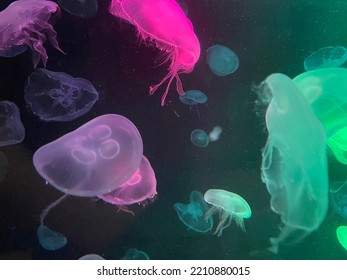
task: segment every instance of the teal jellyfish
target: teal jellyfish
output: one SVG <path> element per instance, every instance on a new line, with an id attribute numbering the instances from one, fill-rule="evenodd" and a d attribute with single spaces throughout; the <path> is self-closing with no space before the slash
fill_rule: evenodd
<path id="1" fill-rule="evenodd" d="M 132 249 L 128 249 L 125 254 L 121 259 L 124 260 L 150 260 L 149 256 L 143 251 L 139 250 L 135 248 L 130 248 Z"/>
<path id="2" fill-rule="evenodd" d="M 334 47 L 330 46 L 328 47 L 324 47 L 314 52 L 310 55 L 304 60 L 304 67 L 306 71 L 308 71 L 320 68 L 331 67 L 338 67 L 345 63 L 347 59 L 347 49 L 341 46 Z"/>
<path id="3" fill-rule="evenodd" d="M 196 146 L 199 147 L 206 147 L 209 143 L 209 138 L 207 134 L 204 130 L 200 129 L 196 129 L 192 131 L 191 134 L 190 138 L 192 143 Z"/>
<path id="4" fill-rule="evenodd" d="M 308 102 L 309 102 L 314 113 L 323 125 L 327 135 L 327 145 L 337 160 L 343 164 L 347 165 L 347 80 L 347 69 L 335 67 L 336 68 L 325 68 L 309 71 L 296 76 L 293 81 L 303 94 Z"/>
<path id="5" fill-rule="evenodd" d="M 40 244 L 44 249 L 53 251 L 59 249 L 63 247 L 67 244 L 67 240 L 65 236 L 62 234 L 58 232 L 53 230 L 46 226 L 42 224 L 37 230 L 37 236 Z"/>
<path id="6" fill-rule="evenodd" d="M 220 77 L 228 75 L 233 73 L 238 69 L 239 65 L 239 59 L 237 55 L 231 50 L 227 47 L 222 45 L 215 45 L 207 49 L 207 62 L 209 66 L 211 71 L 217 76 L 221 76 Z"/>
<path id="7" fill-rule="evenodd" d="M 291 244 L 299 242 L 313 231 L 319 228 L 326 215 L 328 207 L 328 174 L 326 148 L 326 134 L 320 122 L 315 115 L 306 99 L 290 78 L 282 74 L 271 74 L 262 84 L 258 93 L 259 97 L 258 103 L 268 104 L 265 117 L 268 134 L 267 142 L 262 152 L 261 177 L 271 196 L 271 207 L 274 212 L 279 214 L 283 223 L 280 234 L 277 238 L 271 238 L 271 251 L 277 253 L 280 244 Z"/>
<path id="8" fill-rule="evenodd" d="M 221 236 L 224 229 L 230 226 L 232 220 L 235 220 L 236 224 L 245 232 L 244 220 L 251 217 L 252 213 L 251 209 L 248 203 L 242 197 L 237 194 L 221 189 L 209 189 L 204 195 L 204 200 L 213 206 L 207 211 L 205 215 L 205 219 L 211 218 L 213 214 L 218 213 L 219 215 L 219 223 L 214 233 Z"/>
<path id="9" fill-rule="evenodd" d="M 208 232 L 212 229 L 213 225 L 213 218 L 209 217 L 205 220 L 205 215 L 209 208 L 208 204 L 204 200 L 203 196 L 200 192 L 196 191 L 192 191 L 190 195 L 190 204 L 175 203 L 174 206 L 179 218 L 188 228 L 197 232 L 204 233 Z"/>
<path id="10" fill-rule="evenodd" d="M 205 103 L 208 99 L 207 97 L 202 91 L 198 90 L 187 90 L 189 91 L 185 91 L 183 95 L 179 95 L 179 98 L 181 102 L 187 105 L 191 105 L 189 106 Z"/>

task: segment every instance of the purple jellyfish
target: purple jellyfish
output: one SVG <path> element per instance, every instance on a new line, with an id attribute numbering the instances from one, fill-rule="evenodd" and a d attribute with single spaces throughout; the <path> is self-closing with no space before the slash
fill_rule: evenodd
<path id="1" fill-rule="evenodd" d="M 50 23 L 48 23 L 51 17 L 51 14 L 59 13 L 60 10 L 57 4 L 51 1 L 41 0 L 20 0 L 12 3 L 4 10 L 0 12 L 0 56 L 10 57 L 15 56 L 25 51 L 29 46 L 33 52 L 32 54 L 34 67 L 36 67 L 41 59 L 45 66 L 48 57 L 43 44 L 47 39 L 54 48 L 64 53 L 59 47 L 57 39 L 57 34 Z"/>

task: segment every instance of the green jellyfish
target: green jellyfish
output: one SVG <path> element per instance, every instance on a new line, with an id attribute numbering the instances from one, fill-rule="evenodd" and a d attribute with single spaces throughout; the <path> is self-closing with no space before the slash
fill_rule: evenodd
<path id="1" fill-rule="evenodd" d="M 343 248 L 347 250 L 347 226 L 340 226 L 336 229 L 336 233 L 338 240 L 342 246 Z"/>
<path id="2" fill-rule="evenodd" d="M 280 244 L 293 244 L 298 242 L 320 226 L 326 215 L 328 207 L 328 196 L 329 192 L 326 147 L 326 134 L 323 128 L 306 99 L 290 78 L 282 74 L 272 74 L 262 83 L 258 91 L 259 97 L 258 103 L 268 104 L 265 117 L 268 134 L 267 142 L 262 152 L 261 177 L 271 196 L 271 207 L 274 212 L 279 214 L 283 223 L 279 237 L 269 239 L 272 245 L 269 249 L 276 254 Z"/>
<path id="3" fill-rule="evenodd" d="M 327 134 L 327 145 L 337 160 L 343 164 L 347 165 L 347 80 L 347 69 L 345 68 L 331 67 L 333 68 L 323 68 L 306 72 L 299 75 L 293 79 L 296 86 L 300 89 L 307 100 L 310 104 L 315 114 L 323 125 Z"/>
<path id="4" fill-rule="evenodd" d="M 224 229 L 230 226 L 232 220 L 235 220 L 236 224 L 245 232 L 244 219 L 246 218 L 250 218 L 252 213 L 251 209 L 249 205 L 242 197 L 237 194 L 221 189 L 209 189 L 204 195 L 204 200 L 213 206 L 207 211 L 205 215 L 205 219 L 208 219 L 217 212 L 219 215 L 219 223 L 214 233 L 220 237 Z"/>
<path id="5" fill-rule="evenodd" d="M 196 191 L 192 191 L 190 195 L 190 204 L 175 203 L 174 206 L 179 218 L 188 228 L 197 232 L 204 233 L 208 232 L 212 229 L 213 225 L 213 218 L 211 217 L 205 219 L 205 213 L 209 210 L 209 206 L 205 201 L 203 196 L 201 192 Z"/>

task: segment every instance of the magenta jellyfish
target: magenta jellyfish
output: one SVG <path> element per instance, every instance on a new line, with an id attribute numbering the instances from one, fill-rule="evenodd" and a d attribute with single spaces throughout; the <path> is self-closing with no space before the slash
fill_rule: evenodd
<path id="1" fill-rule="evenodd" d="M 125 20 L 136 27 L 140 38 L 145 41 L 153 43 L 155 46 L 166 53 L 166 57 L 165 62 L 170 60 L 169 72 L 159 83 L 150 87 L 150 95 L 154 94 L 163 83 L 168 80 L 168 83 L 163 95 L 161 105 L 163 106 L 171 84 L 174 78 L 176 79 L 176 90 L 180 95 L 184 94 L 179 74 L 184 73 L 191 73 L 200 55 L 200 45 L 197 37 L 194 32 L 193 26 L 179 5 L 175 0 L 148 0 L 144 1 L 134 0 L 112 0 L 110 7 L 110 13 Z"/>
<path id="2" fill-rule="evenodd" d="M 49 21 L 52 14 L 59 13 L 60 10 L 57 4 L 51 1 L 39 0 L 20 0 L 12 3 L 4 10 L 0 12 L 0 56 L 10 57 L 15 56 L 25 51 L 29 46 L 33 52 L 33 63 L 35 68 L 41 59 L 45 66 L 48 57 L 43 44 L 47 39 L 54 48 L 62 52 L 58 44 L 56 31 L 53 28 Z"/>
<path id="3" fill-rule="evenodd" d="M 128 210 L 123 205 L 130 205 L 136 203 L 140 203 L 144 204 L 148 199 L 152 199 L 157 195 L 156 187 L 157 183 L 154 171 L 146 157 L 142 155 L 142 159 L 139 167 L 130 179 L 115 190 L 107 194 L 102 195 L 98 196 L 98 197 L 107 202 L 116 205 L 122 209 Z"/>

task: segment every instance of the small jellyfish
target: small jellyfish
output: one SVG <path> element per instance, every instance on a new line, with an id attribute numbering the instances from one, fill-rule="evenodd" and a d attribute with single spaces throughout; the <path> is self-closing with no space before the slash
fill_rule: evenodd
<path id="1" fill-rule="evenodd" d="M 320 48 L 320 49 L 314 52 L 310 55 L 304 60 L 304 67 L 306 71 L 308 71 L 320 68 L 331 67 L 338 67 L 345 63 L 347 59 L 347 49 L 341 46 L 334 47 L 330 46 L 328 47 Z"/>
<path id="2" fill-rule="evenodd" d="M 347 249 L 347 226 L 339 226 L 336 230 L 336 234 L 339 242 L 346 251 Z"/>
<path id="3" fill-rule="evenodd" d="M 293 80 L 294 84 L 296 85 L 310 104 L 315 115 L 322 124 L 325 130 L 327 139 L 326 141 L 330 151 L 334 155 L 337 160 L 343 164 L 347 165 L 347 123 L 346 119 L 347 113 L 347 68 L 330 67 L 332 68 L 324 68 L 305 72 L 297 76 Z"/>
<path id="4" fill-rule="evenodd" d="M 0 150 L 0 182 L 4 179 L 7 172 L 8 164 L 8 162 L 6 157 Z"/>
<path id="5" fill-rule="evenodd" d="M 59 47 L 57 40 L 57 35 L 50 22 L 51 15 L 60 12 L 59 6 L 55 3 L 51 1 L 37 0 L 19 0 L 12 3 L 4 10 L 0 12 L 0 54 L 7 57 L 17 55 L 25 51 L 27 47 L 31 48 L 34 66 L 35 68 L 41 59 L 44 65 L 46 65 L 48 55 L 43 45 L 46 40 L 56 49 L 63 52 Z"/>
<path id="6" fill-rule="evenodd" d="M 97 0 L 56 0 L 60 7 L 69 13 L 76 16 L 83 18 L 88 18 L 92 17 L 97 13 L 98 9 L 98 5 Z"/>
<path id="7" fill-rule="evenodd" d="M 197 232 L 204 233 L 208 232 L 212 229 L 213 225 L 213 220 L 212 215 L 205 220 L 205 215 L 209 208 L 208 204 L 205 201 L 203 196 L 200 192 L 196 191 L 192 191 L 190 195 L 190 204 L 175 203 L 174 206 L 179 218 L 188 228 Z"/>
<path id="8" fill-rule="evenodd" d="M 65 236 L 59 232 L 55 231 L 44 225 L 40 225 L 38 229 L 37 230 L 37 236 L 40 244 L 44 249 L 52 251 L 57 250 L 63 247 L 67 244 L 67 240 Z"/>
<path id="9" fill-rule="evenodd" d="M 347 220 L 347 181 L 338 181 L 330 184 L 329 188 L 330 196 L 330 202 L 331 207 L 335 213 L 344 219 Z"/>
<path id="10" fill-rule="evenodd" d="M 88 254 L 86 255 L 85 255 L 79 258 L 79 260 L 105 260 L 104 258 L 97 254 Z"/>
<path id="11" fill-rule="evenodd" d="M 148 255 L 144 252 L 135 248 L 130 248 L 132 249 L 128 249 L 125 254 L 121 259 L 124 260 L 148 260 L 150 259 Z"/>
<path id="12" fill-rule="evenodd" d="M 142 155 L 142 159 L 140 165 L 136 171 L 129 180 L 123 184 L 118 188 L 111 192 L 103 195 L 97 196 L 107 202 L 118 206 L 125 205 L 130 205 L 136 203 L 141 203 L 145 204 L 148 199 L 150 200 L 154 198 L 157 194 L 156 187 L 157 183 L 154 171 L 146 157 Z"/>
<path id="13" fill-rule="evenodd" d="M 135 125 L 128 119 L 120 115 L 109 114 L 97 117 L 77 129 L 38 149 L 33 156 L 33 163 L 38 173 L 50 184 L 57 189 L 67 194 L 88 197 L 109 193 L 119 187 L 124 183 L 131 178 L 139 166 L 143 155 L 143 145 L 141 136 Z"/>
<path id="14" fill-rule="evenodd" d="M 219 215 L 219 223 L 214 233 L 220 237 L 224 229 L 230 226 L 232 220 L 235 220 L 236 224 L 245 232 L 244 219 L 250 218 L 252 214 L 251 209 L 249 205 L 242 197 L 237 194 L 225 190 L 219 189 L 209 189 L 204 195 L 204 200 L 213 206 L 205 214 L 205 218 L 208 219 L 217 212 Z"/>
<path id="15" fill-rule="evenodd" d="M 82 78 L 75 78 L 65 73 L 59 72 L 55 72 L 44 69 L 38 68 L 29 77 L 27 85 L 24 90 L 25 94 L 24 97 L 26 102 L 29 106 L 34 114 L 38 116 L 41 120 L 48 121 L 71 121 L 89 112 L 98 99 L 98 93 L 94 87 L 89 81 Z"/>
<path id="16" fill-rule="evenodd" d="M 206 102 L 208 98 L 207 97 L 204 93 L 199 90 L 189 90 L 185 92 L 184 93 L 184 94 L 179 96 L 180 101 L 185 104 L 190 106 L 204 103 Z"/>
<path id="17" fill-rule="evenodd" d="M 211 132 L 209 134 L 209 138 L 210 142 L 214 142 L 218 140 L 219 140 L 220 136 L 220 135 L 222 132 L 222 127 L 218 126 L 215 126 Z"/>
<path id="18" fill-rule="evenodd" d="M 227 47 L 222 45 L 215 45 L 207 49 L 207 62 L 211 71 L 217 76 L 222 77 L 233 73 L 238 69 L 239 65 L 239 59 L 237 55 L 231 50 Z"/>
<path id="19" fill-rule="evenodd" d="M 25 130 L 20 118 L 20 113 L 17 105 L 9 101 L 0 101 L 0 147 L 2 146 L 13 145 L 22 142 L 25 136 Z"/>
<path id="20" fill-rule="evenodd" d="M 192 131 L 190 137 L 191 141 L 195 146 L 200 147 L 206 147 L 209 143 L 209 138 L 207 134 L 204 130 L 200 129 L 196 129 Z"/>
<path id="21" fill-rule="evenodd" d="M 326 134 L 322 125 L 315 115 L 303 94 L 289 77 L 279 73 L 269 75 L 261 85 L 258 93 L 259 97 L 258 104 L 268 105 L 265 116 L 268 138 L 265 146 L 262 151 L 261 177 L 271 196 L 271 209 L 280 215 L 283 223 L 279 237 L 269 239 L 272 245 L 270 251 L 277 253 L 280 244 L 294 244 L 299 242 L 313 231 L 319 228 L 326 216 L 328 208 L 328 173 L 326 147 Z"/>
<path id="22" fill-rule="evenodd" d="M 138 32 L 138 37 L 147 42 L 151 42 L 162 51 L 166 53 L 164 62 L 170 61 L 169 72 L 158 84 L 150 86 L 150 95 L 153 95 L 164 82 L 169 81 L 162 97 L 161 105 L 164 106 L 166 97 L 173 79 L 176 79 L 176 90 L 181 96 L 184 92 L 179 74 L 184 73 L 189 73 L 193 71 L 194 67 L 200 56 L 200 44 L 198 39 L 194 32 L 193 25 L 184 13 L 182 9 L 175 0 L 148 0 L 144 1 L 134 0 L 111 0 L 110 13 L 125 20 L 136 27 Z"/>

